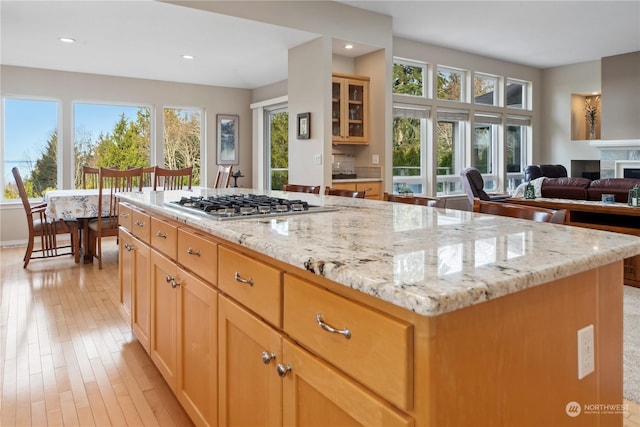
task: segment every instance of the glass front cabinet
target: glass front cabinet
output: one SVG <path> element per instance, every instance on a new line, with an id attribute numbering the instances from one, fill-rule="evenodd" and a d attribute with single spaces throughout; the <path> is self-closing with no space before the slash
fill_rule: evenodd
<path id="1" fill-rule="evenodd" d="M 332 87 L 332 139 L 333 143 L 344 144 L 368 144 L 368 139 L 369 77 L 356 76 L 341 74 L 333 74 Z"/>

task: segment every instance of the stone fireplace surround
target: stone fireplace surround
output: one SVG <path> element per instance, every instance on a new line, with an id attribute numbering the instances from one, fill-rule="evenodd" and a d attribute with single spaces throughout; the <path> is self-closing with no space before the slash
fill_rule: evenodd
<path id="1" fill-rule="evenodd" d="M 624 169 L 629 168 L 640 169 L 640 138 L 633 140 L 609 140 L 591 141 L 589 145 L 600 150 L 600 178 L 623 178 Z"/>

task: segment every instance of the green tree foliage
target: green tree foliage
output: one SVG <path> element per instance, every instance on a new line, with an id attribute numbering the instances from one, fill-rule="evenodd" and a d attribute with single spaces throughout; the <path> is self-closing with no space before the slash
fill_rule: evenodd
<path id="1" fill-rule="evenodd" d="M 288 169 L 288 113 L 284 112 L 271 114 L 270 130 L 271 144 L 271 169 Z M 284 184 L 288 183 L 288 171 L 283 171 L 273 170 L 271 176 L 271 189 L 276 190 L 281 190 Z"/>
<path id="2" fill-rule="evenodd" d="M 57 131 L 53 131 L 48 140 L 41 156 L 36 162 L 29 180 L 26 180 L 31 183 L 32 193 L 28 195 L 31 197 L 41 197 L 49 189 L 55 189 L 57 186 Z M 27 186 L 25 181 L 25 183 L 25 189 Z"/>
<path id="3" fill-rule="evenodd" d="M 420 155 L 421 149 L 420 126 L 420 119 L 395 117 L 393 129 L 393 159 L 394 175 L 411 176 L 416 176 L 420 174 Z"/>
<path id="4" fill-rule="evenodd" d="M 150 151 L 149 142 L 149 113 L 148 109 L 139 109 L 137 113 L 137 119 L 135 122 L 131 121 L 127 121 L 124 114 L 120 115 L 120 120 L 116 123 L 112 132 L 105 135 L 101 134 L 99 136 L 96 150 L 98 167 L 116 167 L 120 169 L 126 169 L 130 167 L 141 167 L 149 165 L 149 155 Z"/>
<path id="5" fill-rule="evenodd" d="M 456 73 L 449 73 L 437 72 L 437 98 L 440 99 L 457 101 L 461 100 L 461 90 L 462 86 L 461 75 Z"/>
<path id="6" fill-rule="evenodd" d="M 399 94 L 403 94 L 421 96 L 423 95 L 423 68 L 421 67 L 395 63 L 393 66 L 393 92 Z"/>

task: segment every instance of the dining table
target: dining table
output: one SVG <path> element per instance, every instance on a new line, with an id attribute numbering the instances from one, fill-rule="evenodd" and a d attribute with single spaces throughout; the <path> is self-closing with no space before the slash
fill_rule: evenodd
<path id="1" fill-rule="evenodd" d="M 109 216 L 109 197 L 104 197 L 101 209 L 98 208 L 99 199 L 99 189 L 64 189 L 62 190 L 51 190 L 46 192 L 44 196 L 44 200 L 47 204 L 46 215 L 53 220 L 78 221 L 81 234 L 81 239 L 78 240 L 76 250 L 82 254 L 83 263 L 88 264 L 93 262 L 93 255 L 90 251 L 89 232 L 88 228 L 90 220 L 100 216 Z M 80 257 L 76 256 L 76 262 L 79 262 Z"/>

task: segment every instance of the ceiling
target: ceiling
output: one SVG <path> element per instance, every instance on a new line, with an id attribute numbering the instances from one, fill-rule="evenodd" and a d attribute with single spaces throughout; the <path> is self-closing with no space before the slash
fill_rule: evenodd
<path id="1" fill-rule="evenodd" d="M 318 34 L 227 16 L 150 0 L 118 1 L 22 1 L 0 0 L 0 64 L 189 83 L 244 88 L 254 88 L 287 78 L 287 50 L 315 38 Z M 640 50 L 640 0 L 627 1 L 339 1 L 345 4 L 392 16 L 394 35 L 401 37 L 540 68 L 577 63 Z M 77 41 L 72 44 L 60 43 L 59 37 L 71 37 Z M 191 60 L 182 59 L 185 53 L 196 57 Z M 343 46 L 340 40 L 335 46 Z"/>

